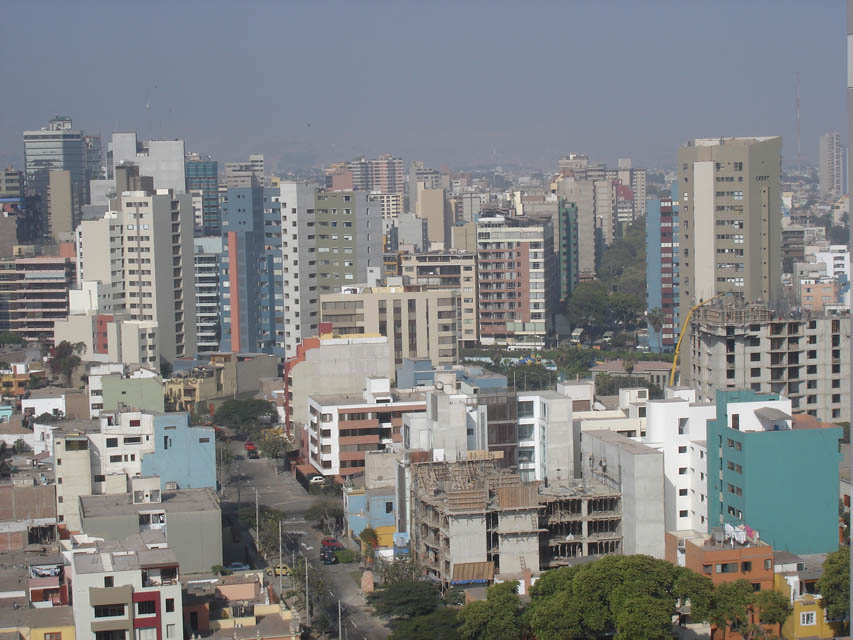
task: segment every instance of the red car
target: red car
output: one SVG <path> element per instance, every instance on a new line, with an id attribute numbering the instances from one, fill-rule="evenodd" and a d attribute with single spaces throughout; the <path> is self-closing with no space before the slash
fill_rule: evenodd
<path id="1" fill-rule="evenodd" d="M 336 538 L 332 537 L 324 537 L 321 541 L 321 545 L 326 549 L 344 549 L 344 545 L 337 540 Z"/>
<path id="2" fill-rule="evenodd" d="M 252 441 L 247 441 L 244 446 L 245 450 L 248 451 L 254 451 L 257 449 L 255 443 Z"/>

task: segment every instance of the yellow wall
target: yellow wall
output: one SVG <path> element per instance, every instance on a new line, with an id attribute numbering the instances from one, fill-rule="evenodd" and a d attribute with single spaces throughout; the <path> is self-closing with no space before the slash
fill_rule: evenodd
<path id="1" fill-rule="evenodd" d="M 50 633 L 61 633 L 62 640 L 76 640 L 75 626 L 71 625 L 69 626 L 57 626 L 38 628 L 31 628 L 29 633 L 28 640 L 44 640 L 45 634 Z"/>
<path id="2" fill-rule="evenodd" d="M 783 625 L 782 630 L 782 636 L 787 639 L 813 638 L 830 639 L 835 637 L 834 631 L 829 623 L 825 621 L 824 611 L 820 599 L 808 594 L 795 599 L 792 606 L 793 611 Z M 783 594 L 786 598 L 790 598 L 790 588 L 782 575 L 776 573 L 774 589 Z M 802 613 L 814 613 L 815 625 L 800 625 Z"/>
<path id="3" fill-rule="evenodd" d="M 379 547 L 383 547 L 385 548 L 393 546 L 393 535 L 396 531 L 396 527 L 393 525 L 389 525 L 376 528 L 376 532 L 377 534 Z"/>

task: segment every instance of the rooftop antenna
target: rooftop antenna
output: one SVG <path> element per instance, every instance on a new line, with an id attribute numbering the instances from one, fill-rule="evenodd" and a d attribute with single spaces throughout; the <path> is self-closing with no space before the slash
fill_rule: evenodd
<path id="1" fill-rule="evenodd" d="M 796 150 L 797 171 L 801 172 L 801 157 L 800 114 L 799 76 L 799 72 L 795 72 L 795 102 L 796 124 L 797 152 Z"/>

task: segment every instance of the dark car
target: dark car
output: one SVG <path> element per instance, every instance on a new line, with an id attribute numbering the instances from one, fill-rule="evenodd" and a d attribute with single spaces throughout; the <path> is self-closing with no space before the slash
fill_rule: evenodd
<path id="1" fill-rule="evenodd" d="M 331 549 L 328 549 L 321 552 L 320 556 L 323 564 L 330 565 L 336 564 L 339 562 L 337 557 L 335 551 Z"/>
<path id="2" fill-rule="evenodd" d="M 250 459 L 259 459 L 260 455 L 257 450 L 252 449 L 248 451 L 247 456 Z"/>

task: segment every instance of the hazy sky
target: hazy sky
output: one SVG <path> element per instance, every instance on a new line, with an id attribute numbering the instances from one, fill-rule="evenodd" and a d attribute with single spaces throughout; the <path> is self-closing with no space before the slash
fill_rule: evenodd
<path id="1" fill-rule="evenodd" d="M 549 169 L 563 153 L 582 151 L 599 161 L 631 156 L 637 166 L 673 166 L 677 146 L 693 136 L 783 135 L 785 164 L 795 162 L 794 74 L 800 72 L 802 157 L 815 163 L 819 135 L 831 130 L 846 132 L 846 80 L 844 3 L 840 0 L 634 1 L 485 2 L 247 1 L 49 2 L 4 0 L 0 47 L 4 63 L 0 134 L 0 164 L 23 165 L 22 130 L 42 127 L 55 112 L 73 117 L 75 127 L 107 137 L 115 130 L 135 130 L 144 137 L 185 138 L 188 149 L 211 155 L 222 162 L 242 159 L 252 152 L 266 153 L 269 164 L 308 166 L 386 152 L 453 168 L 481 163 L 518 163 Z"/>

